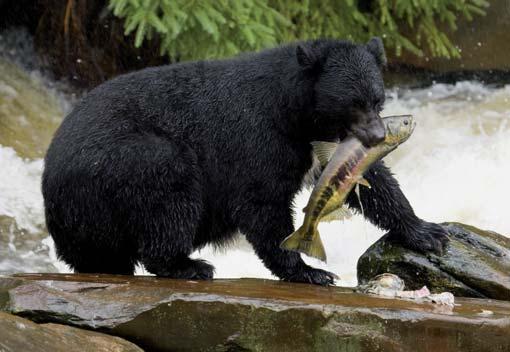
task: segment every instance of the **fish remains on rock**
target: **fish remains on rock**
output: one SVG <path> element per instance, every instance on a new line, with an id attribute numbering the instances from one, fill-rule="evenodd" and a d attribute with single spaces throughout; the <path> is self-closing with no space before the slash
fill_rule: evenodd
<path id="1" fill-rule="evenodd" d="M 386 137 L 382 142 L 372 148 L 366 148 L 357 138 L 349 137 L 340 143 L 317 142 L 313 143 L 314 150 L 319 160 L 325 167 L 316 185 L 313 190 L 305 210 L 305 218 L 302 226 L 296 231 L 287 237 L 280 245 L 282 249 L 290 250 L 304 253 L 310 256 L 326 261 L 326 254 L 317 228 L 320 221 L 328 221 L 345 217 L 346 212 L 343 208 L 343 204 L 351 191 L 358 183 L 370 187 L 363 175 L 375 161 L 379 160 L 395 149 L 409 138 L 416 126 L 411 115 L 400 115 L 382 118 L 386 128 Z"/>
<path id="2" fill-rule="evenodd" d="M 432 294 L 429 289 L 425 286 L 418 290 L 405 290 L 405 284 L 403 280 L 396 275 L 389 273 L 385 273 L 376 276 L 366 284 L 360 285 L 357 287 L 356 291 L 369 294 L 394 298 L 399 298 L 418 301 L 419 302 L 429 302 L 450 307 L 453 308 L 455 304 L 455 299 L 453 294 L 449 292 L 444 292 L 437 294 Z M 448 312 L 450 310 L 444 310 L 444 312 Z"/>

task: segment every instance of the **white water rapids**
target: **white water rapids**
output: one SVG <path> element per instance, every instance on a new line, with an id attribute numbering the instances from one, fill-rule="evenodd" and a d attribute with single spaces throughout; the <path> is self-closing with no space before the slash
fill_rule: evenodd
<path id="1" fill-rule="evenodd" d="M 510 200 L 510 186 L 507 180 L 510 173 L 510 86 L 494 88 L 475 82 L 464 82 L 453 84 L 435 84 L 427 88 L 408 90 L 390 90 L 383 115 L 412 113 L 418 123 L 415 132 L 409 140 L 386 159 L 418 215 L 429 221 L 459 221 L 508 235 L 510 231 L 510 223 L 507 204 Z M 40 180 L 43 164 L 40 158 L 25 159 L 11 146 L 0 144 L 0 272 L 68 271 L 67 267 L 55 258 L 52 241 L 45 232 Z M 328 264 L 305 258 L 307 262 L 334 272 L 341 277 L 340 285 L 356 285 L 356 262 L 359 256 L 384 233 L 356 216 L 348 221 L 321 224 L 320 229 L 328 257 Z M 273 278 L 246 243 L 241 240 L 236 246 L 219 252 L 208 247 L 193 255 L 211 261 L 216 267 L 216 277 L 252 277 Z M 11 113 L 12 100 L 22 93 L 21 88 L 5 79 L 11 72 L 3 71 L 0 77 L 0 113 L 9 114 L 9 121 L 24 125 L 30 117 Z M 303 218 L 302 210 L 310 193 L 304 192 L 296 196 L 296 225 L 300 224 Z M 57 101 L 65 111 L 68 103 L 60 97 Z"/>

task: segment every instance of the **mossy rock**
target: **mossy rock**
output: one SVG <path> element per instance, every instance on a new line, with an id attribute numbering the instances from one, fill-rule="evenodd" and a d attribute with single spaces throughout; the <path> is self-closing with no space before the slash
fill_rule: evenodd
<path id="1" fill-rule="evenodd" d="M 385 235 L 368 249 L 360 258 L 357 265 L 358 273 L 358 282 L 362 284 L 367 282 L 375 276 L 386 272 L 395 274 L 404 279 L 407 289 L 418 289 L 425 285 L 433 292 L 449 291 L 458 296 L 510 300 L 510 239 L 494 232 L 481 230 L 475 227 L 458 223 L 443 223 L 449 234 L 450 241 L 444 255 L 440 256 L 433 254 L 424 255 L 402 247 L 397 244 L 389 242 Z"/>

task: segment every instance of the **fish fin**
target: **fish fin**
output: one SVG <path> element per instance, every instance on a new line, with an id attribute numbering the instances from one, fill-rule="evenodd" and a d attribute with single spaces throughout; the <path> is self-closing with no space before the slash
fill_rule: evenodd
<path id="1" fill-rule="evenodd" d="M 287 250 L 304 253 L 309 256 L 314 257 L 323 261 L 326 262 L 326 258 L 327 259 L 324 247 L 319 235 L 318 231 L 314 228 L 314 233 L 311 240 L 305 240 L 305 230 L 302 226 L 299 229 L 284 239 L 280 245 L 280 248 Z"/>
<path id="2" fill-rule="evenodd" d="M 371 188 L 371 186 L 369 182 L 363 177 L 361 177 L 357 182 L 357 183 L 366 187 Z"/>
<path id="3" fill-rule="evenodd" d="M 336 209 L 326 214 L 322 217 L 320 219 L 321 222 L 330 222 L 338 220 L 345 220 L 351 218 L 353 214 L 352 214 L 351 210 L 346 207 L 347 206 L 343 206 L 341 207 Z"/>
<path id="4" fill-rule="evenodd" d="M 311 142 L 313 149 L 313 150 L 319 161 L 321 165 L 322 166 L 323 166 L 327 165 L 332 156 L 339 145 L 338 143 L 330 142 Z"/>

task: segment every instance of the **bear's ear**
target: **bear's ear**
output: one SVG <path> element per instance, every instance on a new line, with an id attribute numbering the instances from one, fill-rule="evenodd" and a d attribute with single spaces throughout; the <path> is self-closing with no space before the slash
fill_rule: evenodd
<path id="1" fill-rule="evenodd" d="M 310 69 L 315 67 L 318 63 L 319 61 L 318 57 L 311 48 L 306 47 L 302 45 L 298 45 L 296 49 L 296 55 L 297 61 L 300 66 L 304 68 Z"/>
<path id="2" fill-rule="evenodd" d="M 386 66 L 387 62 L 387 58 L 386 58 L 384 46 L 382 40 L 378 37 L 372 37 L 374 38 L 370 39 L 366 45 L 367 49 L 375 58 L 379 66 Z"/>

